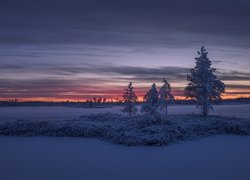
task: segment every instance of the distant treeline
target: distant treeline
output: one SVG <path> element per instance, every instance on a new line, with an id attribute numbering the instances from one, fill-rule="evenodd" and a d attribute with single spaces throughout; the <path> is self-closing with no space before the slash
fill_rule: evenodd
<path id="1" fill-rule="evenodd" d="M 33 101 L 24 101 L 26 102 L 15 100 L 12 100 L 8 101 L 0 101 L 0 107 L 4 107 L 25 106 L 39 107 L 40 106 L 54 106 L 73 107 L 93 108 L 103 108 L 115 106 L 119 105 L 123 105 L 123 103 L 121 100 L 117 101 L 96 101 L 88 100 L 84 102 L 73 102 L 69 101 L 63 102 L 50 102 L 52 101 L 47 102 L 41 101 L 42 102 L 37 101 L 31 102 Z M 213 104 L 223 105 L 224 104 L 250 104 L 250 98 L 237 98 L 235 99 L 223 99 L 219 101 L 214 101 Z M 195 100 L 186 100 L 174 99 L 168 104 L 173 105 L 195 105 Z M 138 106 L 144 102 L 137 102 Z"/>

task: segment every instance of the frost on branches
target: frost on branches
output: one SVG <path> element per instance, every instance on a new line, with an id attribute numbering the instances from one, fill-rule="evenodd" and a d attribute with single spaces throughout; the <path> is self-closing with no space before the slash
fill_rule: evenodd
<path id="1" fill-rule="evenodd" d="M 159 109 L 161 113 L 163 116 L 167 116 L 168 112 L 168 107 L 167 107 L 169 103 L 174 97 L 171 92 L 171 87 L 169 82 L 164 78 L 162 82 L 164 83 L 162 87 L 160 88 L 159 93 Z"/>
<path id="2" fill-rule="evenodd" d="M 132 85 L 132 82 L 130 82 L 128 86 L 124 89 L 123 96 L 124 105 L 125 105 L 124 109 L 121 111 L 128 113 L 130 119 L 132 115 L 132 114 L 136 114 L 137 110 L 136 106 L 135 108 L 135 103 L 137 99 L 137 96 L 135 94 L 134 89 Z"/>
<path id="3" fill-rule="evenodd" d="M 151 89 L 145 94 L 144 99 L 145 102 L 144 103 L 142 106 L 141 111 L 142 113 L 149 114 L 154 116 L 158 114 L 158 105 L 159 101 L 158 97 L 158 93 L 155 83 L 151 86 Z"/>
<path id="4" fill-rule="evenodd" d="M 0 136 L 38 136 L 61 137 L 76 137 L 97 138 L 109 142 L 131 146 L 158 146 L 167 145 L 182 141 L 188 141 L 198 139 L 212 135 L 228 134 L 237 135 L 250 135 L 250 123 L 249 119 L 242 119 L 233 117 L 213 116 L 203 117 L 195 115 L 169 115 L 167 119 L 163 119 L 162 123 L 157 123 L 155 117 L 144 115 L 138 115 L 131 118 L 125 117 L 119 114 L 107 113 L 103 114 L 99 114 L 85 115 L 75 119 L 41 120 L 25 120 L 20 119 L 15 121 L 8 121 L 0 124 Z"/>
<path id="5" fill-rule="evenodd" d="M 201 50 L 202 51 L 198 52 L 199 57 L 195 58 L 196 62 L 196 66 L 193 68 L 189 70 L 191 74 L 187 76 L 187 80 L 189 81 L 188 85 L 185 89 L 185 93 L 186 97 L 194 99 L 196 99 L 197 103 L 197 106 L 201 108 L 203 115 L 203 116 L 207 116 L 209 114 L 209 110 L 213 108 L 211 102 L 214 100 L 220 100 L 221 98 L 221 93 L 225 92 L 225 87 L 224 83 L 219 80 L 214 73 L 217 69 L 211 68 L 211 62 L 207 56 L 208 52 L 206 52 L 206 49 L 202 46 Z"/>

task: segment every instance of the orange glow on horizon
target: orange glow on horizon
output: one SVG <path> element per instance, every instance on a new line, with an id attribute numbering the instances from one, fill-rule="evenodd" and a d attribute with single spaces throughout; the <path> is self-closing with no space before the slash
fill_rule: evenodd
<path id="1" fill-rule="evenodd" d="M 0 101 L 15 101 L 15 99 L 19 102 L 85 102 L 88 100 L 93 100 L 94 96 L 91 98 L 85 98 L 81 99 L 75 98 L 51 98 L 43 97 L 25 98 L 0 98 Z M 228 99 L 245 98 L 250 98 L 250 94 L 240 95 L 230 95 L 224 94 L 220 97 L 222 97 L 222 99 Z M 111 98 L 106 98 L 107 103 L 108 102 L 113 101 L 113 102 L 117 102 L 120 100 L 122 100 L 122 96 L 115 96 Z M 174 99 L 177 100 L 184 100 L 187 98 L 183 96 L 175 96 Z M 138 96 L 138 101 L 141 102 L 143 101 L 143 96 Z M 97 101 L 99 97 L 96 96 L 96 97 Z M 101 97 L 99 98 L 105 98 L 105 96 Z"/>
<path id="2" fill-rule="evenodd" d="M 84 102 L 87 100 L 93 100 L 94 97 L 99 98 L 106 98 L 106 101 L 111 101 L 116 102 L 122 99 L 123 90 L 126 86 L 126 83 L 122 82 L 121 84 L 104 84 L 103 86 L 97 85 L 79 86 L 73 86 L 68 88 L 62 89 L 54 89 L 53 86 L 46 89 L 46 87 L 40 91 L 36 89 L 32 89 L 28 91 L 14 90 L 9 90 L 1 94 L 0 101 L 12 101 L 16 99 L 20 102 L 21 101 L 25 101 L 25 102 L 29 101 L 52 102 L 68 102 L 66 101 L 75 102 Z M 248 81 L 241 82 L 233 81 L 225 81 L 226 87 L 226 92 L 222 94 L 222 99 L 248 98 L 250 97 L 250 85 Z M 186 82 L 177 82 L 171 83 L 172 91 L 173 96 L 174 94 L 175 99 L 184 100 L 186 99 L 184 95 L 184 90 Z M 134 85 L 134 89 L 139 101 L 143 101 L 143 96 L 149 89 L 151 85 L 148 83 L 143 83 L 137 82 L 132 85 Z M 236 85 L 230 87 L 230 83 L 231 85 Z M 243 85 L 238 87 L 237 85 Z M 247 87 L 241 87 L 245 85 Z M 228 83 L 228 89 L 227 87 Z"/>

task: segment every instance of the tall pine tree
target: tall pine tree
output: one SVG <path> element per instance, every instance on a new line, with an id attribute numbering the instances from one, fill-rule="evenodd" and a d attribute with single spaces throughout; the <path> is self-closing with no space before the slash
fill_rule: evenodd
<path id="1" fill-rule="evenodd" d="M 135 103 L 137 100 L 137 96 L 135 94 L 134 89 L 132 85 L 132 82 L 130 82 L 128 86 L 124 89 L 123 96 L 123 101 L 125 106 L 123 110 L 121 111 L 128 113 L 130 119 L 133 113 L 134 115 L 137 111 L 137 108 L 135 107 Z"/>
<path id="2" fill-rule="evenodd" d="M 185 93 L 186 97 L 191 98 L 196 100 L 197 104 L 197 106 L 201 108 L 203 116 L 207 116 L 209 113 L 209 109 L 213 109 L 212 104 L 211 104 L 213 100 L 220 100 L 221 98 L 221 93 L 225 92 L 225 87 L 224 83 L 220 81 L 214 73 L 217 69 L 211 68 L 211 62 L 207 56 L 208 52 L 206 52 L 206 49 L 202 46 L 201 50 L 199 51 L 198 52 L 199 57 L 195 58 L 196 62 L 196 66 L 194 68 L 190 69 L 190 73 L 187 77 L 188 82 L 189 81 L 188 85 L 185 89 Z"/>

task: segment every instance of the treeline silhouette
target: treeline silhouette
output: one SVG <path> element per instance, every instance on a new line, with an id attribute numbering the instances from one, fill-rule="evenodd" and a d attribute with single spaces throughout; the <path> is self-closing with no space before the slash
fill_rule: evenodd
<path id="1" fill-rule="evenodd" d="M 119 105 L 123 105 L 123 103 L 121 99 L 117 98 L 114 100 L 109 100 L 103 101 L 104 98 L 99 98 L 98 97 L 99 101 L 87 100 L 83 102 L 78 101 L 78 102 L 65 101 L 61 102 L 43 101 L 18 101 L 17 99 L 5 101 L 0 101 L 0 107 L 5 107 L 26 106 L 37 107 L 42 106 L 52 106 L 73 107 L 94 108 L 101 108 L 105 107 L 105 108 Z M 214 101 L 213 103 L 218 105 L 222 105 L 231 104 L 231 105 L 236 104 L 250 104 L 250 97 L 247 98 L 243 97 L 239 97 L 241 98 L 227 99 L 223 99 L 219 101 Z M 170 105 L 195 105 L 195 100 L 183 99 L 173 99 L 170 103 Z M 139 105 L 143 103 L 142 102 L 138 102 L 135 104 Z M 100 99 L 102 99 L 102 100 L 101 102 Z"/>

